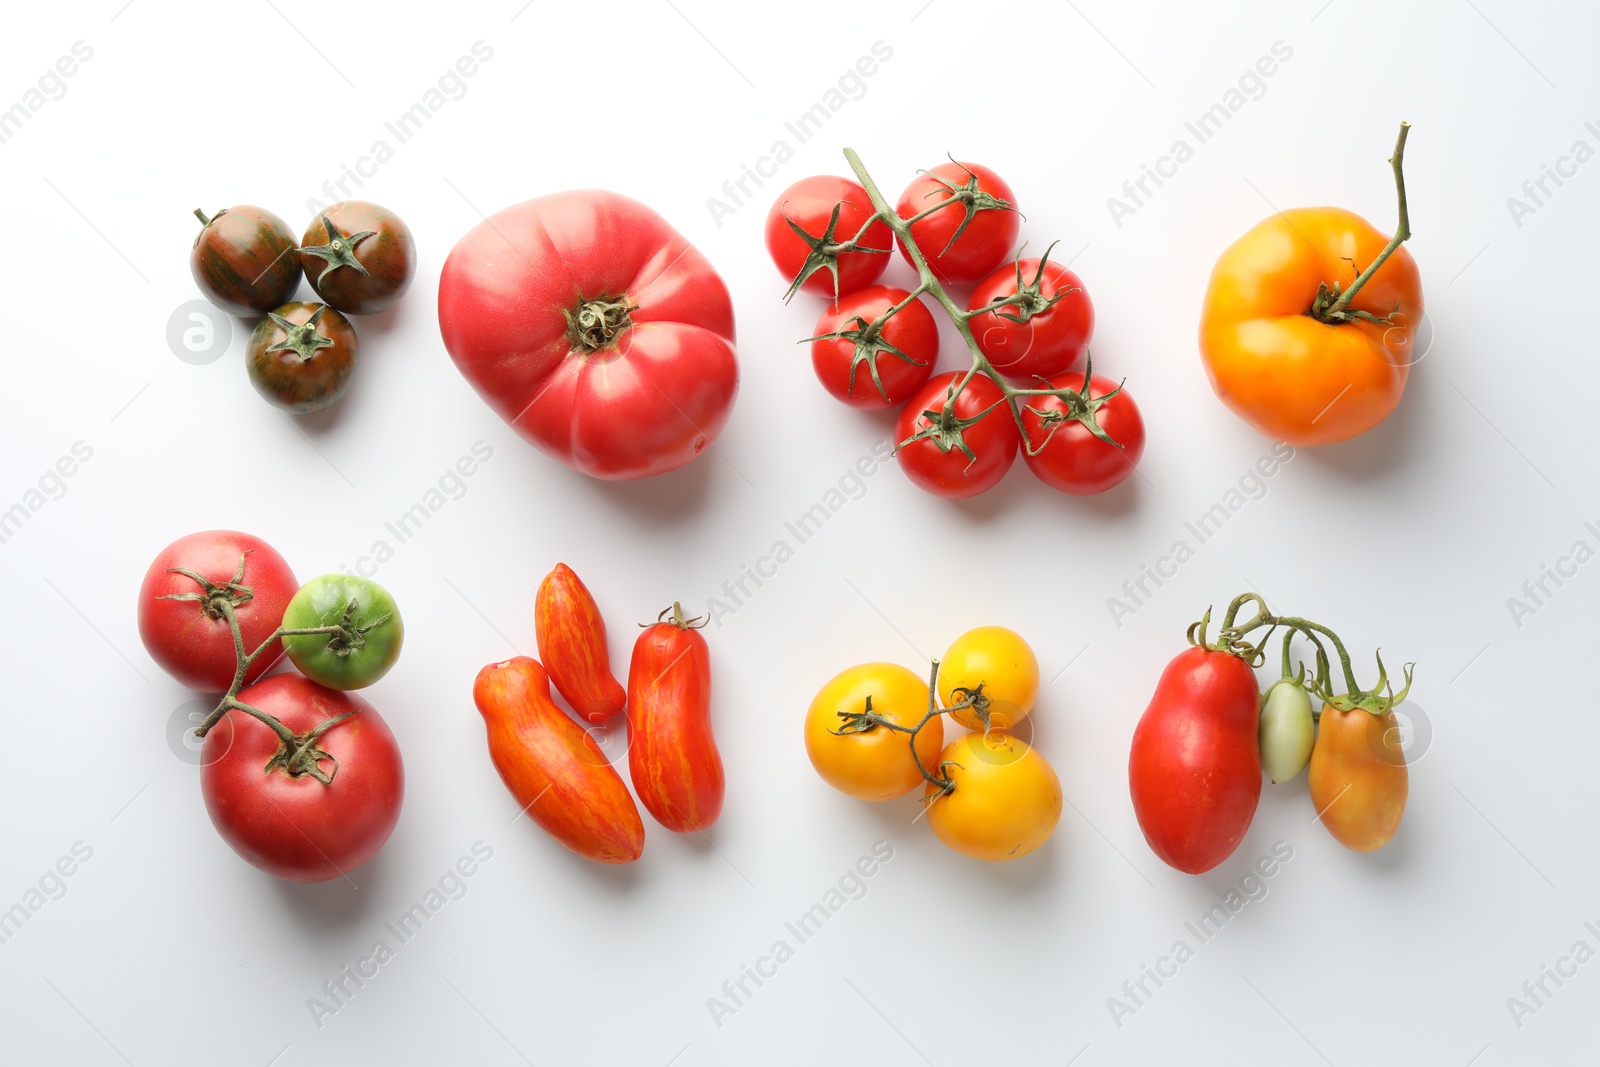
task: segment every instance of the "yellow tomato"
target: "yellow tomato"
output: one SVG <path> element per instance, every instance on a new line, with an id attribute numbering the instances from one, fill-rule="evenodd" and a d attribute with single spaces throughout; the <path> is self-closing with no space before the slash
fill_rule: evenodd
<path id="1" fill-rule="evenodd" d="M 843 671 L 824 685 L 811 703 L 805 722 L 805 745 L 812 764 L 822 778 L 838 790 L 862 800 L 881 801 L 903 796 L 925 780 L 913 759 L 910 734 L 878 726 L 859 733 L 835 734 L 846 722 L 841 713 L 863 712 L 870 697 L 872 711 L 899 725 L 913 728 L 928 710 L 927 681 L 900 665 L 879 662 L 859 665 Z M 917 753 L 926 768 L 933 771 L 943 742 L 942 716 L 928 721 L 916 738 Z"/>
<path id="2" fill-rule="evenodd" d="M 1401 822 L 1408 795 L 1408 773 L 1397 720 L 1393 710 L 1378 716 L 1361 709 L 1345 711 L 1324 705 L 1309 767 L 1309 794 L 1324 825 L 1339 842 L 1353 851 L 1368 852 L 1381 848 L 1394 836 Z"/>
<path id="3" fill-rule="evenodd" d="M 983 695 L 989 699 L 990 727 L 1003 730 L 1013 727 L 1029 714 L 1038 695 L 1040 674 L 1037 659 L 1028 644 L 1015 631 L 999 626 L 982 626 L 964 633 L 950 647 L 941 661 L 938 678 L 941 705 L 948 707 L 958 699 L 953 694 L 958 687 L 975 691 L 981 683 Z M 957 722 L 971 730 L 980 730 L 983 724 L 971 709 L 951 714 Z"/>
<path id="4" fill-rule="evenodd" d="M 1022 740 L 997 731 L 961 735 L 946 747 L 940 757 L 945 773 L 954 784 L 952 791 L 928 802 L 927 820 L 937 837 L 948 847 L 977 859 L 994 862 L 1020 858 L 1043 844 L 1052 835 L 1062 813 L 1063 798 L 1057 775 L 1042 755 Z M 926 795 L 936 795 L 940 788 L 928 782 Z"/>

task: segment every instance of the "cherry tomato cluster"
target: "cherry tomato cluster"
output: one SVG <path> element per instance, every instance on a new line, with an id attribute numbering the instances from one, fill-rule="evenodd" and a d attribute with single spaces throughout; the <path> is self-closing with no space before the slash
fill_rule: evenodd
<path id="1" fill-rule="evenodd" d="M 520 656 L 483 667 L 474 684 L 474 700 L 485 721 L 491 758 L 505 785 L 532 819 L 552 837 L 581 856 L 600 862 L 628 863 L 641 856 L 645 830 L 633 797 L 591 732 L 627 707 L 629 771 L 639 800 L 660 824 L 678 833 L 701 832 L 716 823 L 725 793 L 724 769 L 711 732 L 709 651 L 700 629 L 704 620 L 686 619 L 677 603 L 644 628 L 634 644 L 626 691 L 611 673 L 604 622 L 593 595 L 564 562 L 544 577 L 535 599 L 535 629 L 541 660 Z M 551 683 L 590 730 L 560 708 L 549 695 Z"/>
<path id="2" fill-rule="evenodd" d="M 1189 630 L 1190 647 L 1170 662 L 1135 730 L 1129 760 L 1130 789 L 1136 815 L 1151 850 L 1172 867 L 1193 875 L 1212 869 L 1233 853 L 1248 830 L 1259 801 L 1263 769 L 1274 783 L 1290 781 L 1309 765 L 1309 794 L 1318 819 L 1342 845 L 1364 853 L 1384 847 L 1399 828 L 1408 793 L 1408 770 L 1394 709 L 1410 691 L 1412 668 L 1406 665 L 1403 689 L 1394 694 L 1380 656 L 1377 682 L 1370 691 L 1358 686 L 1344 642 L 1325 626 L 1302 618 L 1271 615 L 1259 595 L 1243 594 L 1230 604 L 1217 643 L 1206 641 L 1210 612 Z M 1283 630 L 1281 676 L 1261 695 L 1253 666 L 1264 658 L 1265 637 L 1252 644 L 1246 636 L 1263 627 Z M 1291 647 L 1297 636 L 1314 647 L 1316 668 L 1309 678 L 1303 664 L 1291 671 Z M 1341 664 L 1336 676 L 1326 649 L 1330 644 Z M 1256 608 L 1252 618 L 1237 621 L 1245 604 Z M 1313 710 L 1313 695 L 1321 701 L 1321 710 Z"/>
<path id="3" fill-rule="evenodd" d="M 341 201 L 320 212 L 309 224 L 298 247 L 286 223 L 275 214 L 248 204 L 227 208 L 210 217 L 196 209 L 202 227 L 191 250 L 191 271 L 199 288 L 212 303 L 235 316 L 263 316 L 248 342 L 246 366 L 251 382 L 262 397 L 285 413 L 308 414 L 329 408 L 347 393 L 358 361 L 359 342 L 347 315 L 373 314 L 388 308 L 409 289 L 415 270 L 415 245 L 410 229 L 393 212 L 367 201 Z M 303 272 L 321 302 L 293 301 Z"/>
<path id="4" fill-rule="evenodd" d="M 244 859 L 275 877 L 304 883 L 347 875 L 379 850 L 397 824 L 404 791 L 403 766 L 395 737 L 374 707 L 349 691 L 369 687 L 387 673 L 399 656 L 405 630 L 392 596 L 369 579 L 340 574 L 324 575 L 300 586 L 283 557 L 258 537 L 220 529 L 192 534 L 169 544 L 149 566 L 138 596 L 138 626 L 145 649 L 170 675 L 190 688 L 224 695 L 195 733 L 203 737 L 201 783 L 206 808 L 219 834 Z M 285 653 L 299 673 L 265 674 Z"/>
<path id="5" fill-rule="evenodd" d="M 1000 626 L 983 626 L 961 635 L 934 666 L 927 682 L 898 664 L 875 662 L 850 667 L 826 683 L 812 701 L 804 723 L 805 746 L 814 768 L 829 785 L 859 800 L 882 801 L 902 797 L 922 784 L 928 824 L 940 841 L 955 851 L 985 861 L 1010 861 L 1034 851 L 1052 835 L 1064 804 L 1057 774 L 1045 758 L 1020 735 L 1039 692 L 1039 667 L 1033 651 L 1017 633 Z M 943 717 L 947 715 L 966 730 L 945 745 Z"/>
<path id="6" fill-rule="evenodd" d="M 1092 374 L 1089 350 L 1095 311 L 1079 276 L 1049 256 L 1009 261 L 1021 228 L 1013 191 L 999 175 L 981 164 L 949 162 L 918 174 L 891 209 L 852 150 L 845 153 L 860 181 L 822 175 L 802 179 L 780 195 L 766 218 L 765 243 L 776 267 L 791 282 L 786 300 L 802 290 L 830 299 L 810 339 L 813 369 L 829 394 L 862 410 L 900 408 L 895 430 L 899 465 L 916 484 L 935 495 L 958 498 L 977 495 L 997 485 L 1021 452 L 1030 470 L 1048 486 L 1078 496 L 1102 492 L 1125 480 L 1143 453 L 1145 430 L 1138 406 L 1120 384 Z M 925 297 L 937 303 L 953 321 L 971 353 L 966 368 L 938 374 L 939 330 Z M 912 289 L 876 283 L 888 265 L 892 241 L 918 277 Z M 963 307 L 950 294 L 963 285 L 975 285 Z"/>

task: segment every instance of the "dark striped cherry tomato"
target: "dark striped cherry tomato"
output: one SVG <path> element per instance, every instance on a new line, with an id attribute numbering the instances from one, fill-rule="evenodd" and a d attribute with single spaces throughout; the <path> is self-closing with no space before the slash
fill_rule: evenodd
<path id="1" fill-rule="evenodd" d="M 338 401 L 348 389 L 358 357 L 359 345 L 354 329 L 345 317 L 336 310 L 315 302 L 293 302 L 277 308 L 256 326 L 247 348 L 247 370 L 253 386 L 269 403 L 293 415 L 320 412 Z"/>
<path id="2" fill-rule="evenodd" d="M 249 205 L 241 205 L 221 210 L 209 218 L 199 208 L 194 213 L 204 224 L 191 249 L 191 271 L 197 285 L 212 303 L 235 316 L 261 315 L 286 302 L 296 291 L 302 272 L 292 232 L 283 220 L 271 212 Z"/>
<path id="3" fill-rule="evenodd" d="M 379 205 L 363 201 L 346 201 L 334 204 L 316 216 L 305 231 L 300 252 L 301 265 L 318 296 L 330 306 L 348 314 L 372 314 L 384 310 L 404 295 L 411 283 L 415 268 L 415 244 L 411 231 L 399 217 Z"/>

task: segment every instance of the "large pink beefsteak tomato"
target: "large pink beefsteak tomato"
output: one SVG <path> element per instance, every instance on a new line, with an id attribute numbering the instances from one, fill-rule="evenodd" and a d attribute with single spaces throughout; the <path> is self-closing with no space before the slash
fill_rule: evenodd
<path id="1" fill-rule="evenodd" d="M 636 201 L 599 189 L 551 194 L 504 209 L 473 228 L 455 245 L 441 272 L 438 315 L 444 343 L 461 372 L 495 411 L 532 444 L 577 470 L 601 479 L 634 479 L 667 472 L 687 464 L 717 437 L 729 415 L 738 387 L 734 318 L 727 288 L 705 258 L 655 212 Z"/>

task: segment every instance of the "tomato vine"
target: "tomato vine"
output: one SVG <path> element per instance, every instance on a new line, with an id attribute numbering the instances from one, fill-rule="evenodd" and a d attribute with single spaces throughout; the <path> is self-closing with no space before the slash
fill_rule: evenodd
<path id="1" fill-rule="evenodd" d="M 933 658 L 928 683 L 928 709 L 915 725 L 905 726 L 873 710 L 871 695 L 866 696 L 863 711 L 837 713 L 844 721 L 837 730 L 829 731 L 839 736 L 863 733 L 882 727 L 894 732 L 908 735 L 908 742 L 913 760 L 923 778 L 929 783 L 938 787 L 938 791 L 925 797 L 925 802 L 929 803 L 951 792 L 956 784 L 944 771 L 947 766 L 960 766 L 947 761 L 939 764 L 936 775 L 924 765 L 916 747 L 918 735 L 929 722 L 941 716 L 968 710 L 973 711 L 987 731 L 989 724 L 989 699 L 983 692 L 983 683 L 972 688 L 958 687 L 951 694 L 960 697 L 948 707 L 938 707 L 938 678 L 940 659 Z"/>

